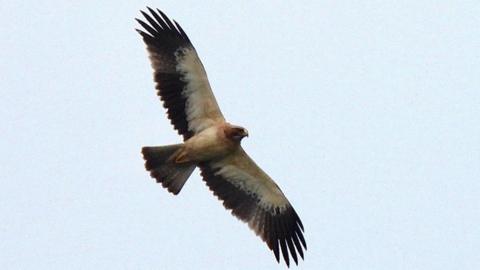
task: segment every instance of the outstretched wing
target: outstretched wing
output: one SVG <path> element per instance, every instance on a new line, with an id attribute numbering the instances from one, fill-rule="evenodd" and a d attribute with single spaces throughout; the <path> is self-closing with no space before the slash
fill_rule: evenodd
<path id="1" fill-rule="evenodd" d="M 266 242 L 268 246 L 274 253 L 278 262 L 280 250 L 287 265 L 289 265 L 289 252 L 296 264 L 298 263 L 297 252 L 303 258 L 302 246 L 306 250 L 306 243 L 303 236 L 303 226 L 299 217 L 276 183 L 247 155 L 243 149 L 239 148 L 236 152 L 220 160 L 200 164 L 201 172 L 204 180 L 217 197 L 222 200 L 225 208 L 230 209 L 235 216 L 248 224 L 250 228 Z"/>
<path id="2" fill-rule="evenodd" d="M 185 140 L 204 129 L 218 122 L 225 121 L 210 87 L 205 70 L 190 40 L 177 22 L 170 20 L 164 13 L 157 9 L 157 12 L 147 7 L 151 15 L 141 11 L 147 22 L 136 19 L 144 30 L 137 30 L 146 44 L 152 66 L 154 70 L 154 79 L 156 83 L 156 88 L 164 106 L 167 110 L 168 117 L 174 127 Z"/>

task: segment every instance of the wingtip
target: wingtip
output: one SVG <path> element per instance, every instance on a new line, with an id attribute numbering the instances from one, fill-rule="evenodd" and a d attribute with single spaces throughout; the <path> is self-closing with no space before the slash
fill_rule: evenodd
<path id="1" fill-rule="evenodd" d="M 142 10 L 140 10 L 140 12 L 144 17 L 148 16 L 148 14 Z"/>
<path id="2" fill-rule="evenodd" d="M 156 8 L 157 12 L 161 14 L 163 17 L 167 17 L 165 13 L 160 10 L 161 9 Z"/>
<path id="3" fill-rule="evenodd" d="M 280 263 L 280 259 L 278 249 L 276 252 L 274 249 L 274 253 L 277 263 Z"/>
<path id="4" fill-rule="evenodd" d="M 146 7 L 150 13 L 154 13 L 155 11 L 151 8 L 147 6 Z"/>

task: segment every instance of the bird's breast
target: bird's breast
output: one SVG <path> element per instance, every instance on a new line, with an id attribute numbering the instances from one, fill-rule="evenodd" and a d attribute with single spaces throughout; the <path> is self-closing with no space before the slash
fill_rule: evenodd
<path id="1" fill-rule="evenodd" d="M 204 130 L 198 134 L 192 137 L 185 142 L 185 149 L 190 160 L 198 162 L 211 160 L 217 158 L 224 156 L 230 152 L 234 151 L 235 145 L 229 140 L 225 136 L 223 130 L 221 126 L 213 126 Z"/>

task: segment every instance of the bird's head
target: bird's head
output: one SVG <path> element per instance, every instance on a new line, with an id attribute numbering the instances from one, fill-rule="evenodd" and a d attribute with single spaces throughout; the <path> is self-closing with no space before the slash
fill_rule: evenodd
<path id="1" fill-rule="evenodd" d="M 231 125 L 227 125 L 227 126 L 225 129 L 225 134 L 227 138 L 231 140 L 236 142 L 240 142 L 244 137 L 248 137 L 249 136 L 248 132 L 245 128 L 238 126 Z"/>

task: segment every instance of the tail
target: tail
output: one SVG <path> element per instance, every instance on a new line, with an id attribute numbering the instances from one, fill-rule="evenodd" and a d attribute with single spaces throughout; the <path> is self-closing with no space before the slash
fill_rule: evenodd
<path id="1" fill-rule="evenodd" d="M 190 163 L 175 163 L 175 159 L 173 157 L 183 144 L 177 144 L 175 145 L 153 147 L 142 147 L 142 153 L 145 160 L 145 168 L 149 171 L 151 176 L 156 179 L 157 182 L 162 184 L 163 187 L 168 189 L 168 191 L 176 195 L 180 192 L 185 183 L 197 165 Z"/>

